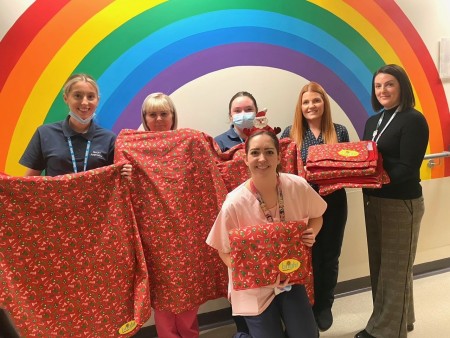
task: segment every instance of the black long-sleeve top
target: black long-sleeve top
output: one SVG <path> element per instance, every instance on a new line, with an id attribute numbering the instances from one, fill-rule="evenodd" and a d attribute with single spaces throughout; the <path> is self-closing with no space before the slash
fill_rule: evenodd
<path id="1" fill-rule="evenodd" d="M 378 149 L 383 158 L 383 165 L 390 178 L 390 183 L 382 186 L 382 189 L 363 189 L 364 194 L 370 195 L 383 198 L 400 199 L 414 199 L 422 196 L 422 188 L 420 184 L 420 169 L 426 150 L 429 138 L 429 130 L 427 122 L 424 116 L 418 111 L 412 108 L 404 111 L 398 112 L 394 118 L 379 138 L 377 144 Z M 382 112 L 369 118 L 366 123 L 363 140 L 371 140 Z M 397 107 L 384 111 L 384 117 L 378 129 L 380 133 L 386 124 L 394 113 Z"/>

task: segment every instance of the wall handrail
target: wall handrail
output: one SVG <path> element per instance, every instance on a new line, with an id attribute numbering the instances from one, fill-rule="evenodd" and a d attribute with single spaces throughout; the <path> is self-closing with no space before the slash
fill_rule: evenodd
<path id="1" fill-rule="evenodd" d="M 444 151 L 444 152 L 432 154 L 428 154 L 424 156 L 424 160 L 428 160 L 427 166 L 429 167 L 427 168 L 433 169 L 435 166 L 440 164 L 440 159 L 446 157 L 450 157 L 450 151 Z M 436 163 L 434 159 L 438 159 Z"/>
<path id="2" fill-rule="evenodd" d="M 424 156 L 424 160 L 427 160 L 437 158 L 450 157 L 450 151 L 444 151 L 444 152 L 432 154 L 428 154 Z"/>

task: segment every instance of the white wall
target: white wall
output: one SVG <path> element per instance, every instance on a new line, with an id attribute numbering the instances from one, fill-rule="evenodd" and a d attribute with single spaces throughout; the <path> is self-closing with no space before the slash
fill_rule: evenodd
<path id="1" fill-rule="evenodd" d="M 12 1 L 8 0 L 0 0 L 0 6 L 1 10 L 0 15 L 0 38 L 1 40 L 6 33 L 14 23 L 20 16 L 34 1 L 32 0 L 16 0 Z"/>
<path id="2" fill-rule="evenodd" d="M 171 95 L 177 107 L 179 114 L 179 127 L 191 128 L 203 131 L 210 135 L 215 136 L 229 129 L 228 107 L 230 98 L 238 91 L 248 91 L 255 97 L 259 109 L 268 108 L 267 116 L 271 127 L 279 127 L 283 129 L 292 123 L 299 92 L 302 86 L 310 81 L 284 70 L 264 67 L 256 67 L 242 66 L 216 71 L 206 75 L 181 87 Z M 347 116 L 337 104 L 331 99 L 331 108 L 334 122 L 343 124 L 347 127 L 352 140 L 358 140 L 358 136 Z M 220 90 L 208 90 L 212 83 L 220 84 Z M 196 116 L 207 116 L 212 118 L 198 119 Z M 262 79 L 256 83 L 255 79 Z M 279 86 L 280 82 L 284 86 Z"/>
<path id="3" fill-rule="evenodd" d="M 413 24 L 416 29 L 425 43 L 433 59 L 437 69 L 439 70 L 439 42 L 442 37 L 450 38 L 450 23 L 449 19 L 450 9 L 450 1 L 446 0 L 432 0 L 428 1 L 416 0 L 396 0 L 397 3 Z M 443 80 L 447 101 L 450 105 L 450 79 Z"/>

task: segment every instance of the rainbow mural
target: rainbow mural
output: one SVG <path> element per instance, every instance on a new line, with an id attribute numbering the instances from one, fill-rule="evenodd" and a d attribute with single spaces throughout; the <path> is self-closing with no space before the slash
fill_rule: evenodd
<path id="1" fill-rule="evenodd" d="M 137 113 L 146 94 L 158 90 L 170 94 L 182 86 L 212 72 L 238 66 L 261 66 L 282 69 L 322 84 L 347 115 L 358 133 L 362 134 L 365 120 L 373 113 L 370 104 L 370 90 L 372 74 L 381 64 L 396 63 L 404 67 L 413 82 L 418 108 L 426 117 L 430 127 L 429 153 L 443 152 L 450 143 L 450 121 L 444 89 L 433 61 L 425 45 L 409 20 L 393 0 L 360 1 L 294 0 L 172 0 L 168 1 L 134 0 L 72 0 L 46 1 L 36 0 L 23 14 L 10 29 L 0 43 L 0 105 L 3 109 L 0 139 L 0 171 L 13 175 L 24 173 L 17 162 L 38 125 L 64 119 L 67 111 L 60 94 L 61 87 L 68 76 L 76 72 L 86 72 L 98 79 L 102 97 L 97 113 L 98 123 L 117 132 L 124 128 L 134 128 L 140 123 Z M 449 162 L 430 171 L 421 170 L 424 179 L 450 176 Z"/>

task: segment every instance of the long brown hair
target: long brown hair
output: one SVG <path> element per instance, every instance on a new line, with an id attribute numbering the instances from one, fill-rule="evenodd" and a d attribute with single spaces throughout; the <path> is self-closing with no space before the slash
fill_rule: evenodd
<path id="1" fill-rule="evenodd" d="M 315 82 L 310 82 L 303 87 L 300 91 L 296 107 L 293 124 L 290 133 L 290 137 L 297 145 L 300 150 L 303 143 L 303 139 L 308 126 L 307 121 L 303 115 L 302 108 L 302 97 L 305 92 L 315 92 L 321 95 L 324 105 L 324 110 L 321 119 L 321 133 L 325 144 L 332 144 L 337 143 L 337 137 L 331 115 L 330 101 L 327 94 L 321 85 Z"/>

